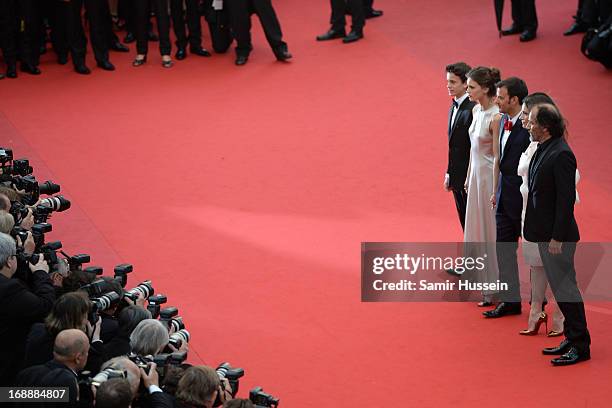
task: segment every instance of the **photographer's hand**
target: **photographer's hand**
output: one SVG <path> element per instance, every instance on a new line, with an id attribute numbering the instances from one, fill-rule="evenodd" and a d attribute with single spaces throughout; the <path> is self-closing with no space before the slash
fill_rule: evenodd
<path id="1" fill-rule="evenodd" d="M 31 230 L 33 225 L 34 225 L 34 219 L 33 212 L 31 208 L 28 208 L 28 215 L 21 220 L 20 225 L 23 228 L 29 231 Z"/>
<path id="2" fill-rule="evenodd" d="M 221 381 L 221 385 L 219 387 L 218 393 L 220 402 L 223 403 L 227 401 L 232 400 L 231 387 L 227 378 L 223 378 Z"/>
<path id="3" fill-rule="evenodd" d="M 143 368 L 140 368 L 141 374 L 141 378 L 145 387 L 149 389 L 150 386 L 154 385 L 159 387 L 159 376 L 156 367 L 157 367 L 156 363 L 152 362 L 149 366 L 149 373 L 147 374 Z"/>
<path id="4" fill-rule="evenodd" d="M 35 265 L 31 262 L 27 263 L 29 267 L 32 272 L 39 271 L 43 271 L 49 273 L 49 266 L 42 255 L 38 255 L 38 259 Z"/>

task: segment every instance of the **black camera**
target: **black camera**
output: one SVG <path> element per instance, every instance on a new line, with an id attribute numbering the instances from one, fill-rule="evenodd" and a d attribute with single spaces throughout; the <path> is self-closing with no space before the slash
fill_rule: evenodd
<path id="1" fill-rule="evenodd" d="M 13 159 L 13 154 L 12 149 L 4 148 L 5 147 L 0 147 L 0 164 L 3 167 L 8 163 L 12 161 Z"/>
<path id="2" fill-rule="evenodd" d="M 157 319 L 159 317 L 161 309 L 161 305 L 166 303 L 167 299 L 166 295 L 162 294 L 158 294 L 149 297 L 148 302 L 147 309 L 151 314 L 153 319 Z"/>
<path id="3" fill-rule="evenodd" d="M 43 183 L 39 184 L 38 188 L 39 190 L 39 194 L 41 194 L 50 195 L 59 193 L 61 189 L 60 185 L 53 182 L 53 181 L 48 180 Z"/>
<path id="4" fill-rule="evenodd" d="M 226 362 L 221 364 L 215 369 L 220 380 L 227 378 L 231 388 L 231 393 L 233 399 L 237 393 L 239 389 L 239 379 L 244 376 L 244 369 L 240 368 L 235 368 L 231 367 L 230 363 Z"/>
<path id="5" fill-rule="evenodd" d="M 181 329 L 169 336 L 169 344 L 170 344 L 178 350 L 182 345 L 184 343 L 189 343 L 190 337 L 190 333 L 185 329 Z"/>
<path id="6" fill-rule="evenodd" d="M 40 248 L 45 242 L 45 234 L 52 231 L 52 225 L 48 223 L 37 223 L 32 226 L 32 233 L 36 248 Z"/>
<path id="7" fill-rule="evenodd" d="M 25 206 L 25 205 L 18 201 L 16 201 L 11 203 L 11 207 L 9 211 L 11 215 L 12 215 L 14 219 L 16 224 L 20 223 L 28 216 L 29 212 L 29 208 Z"/>
<path id="8" fill-rule="evenodd" d="M 33 173 L 33 169 L 29 164 L 29 160 L 25 159 L 15 159 L 17 160 L 13 160 L 12 169 L 12 174 L 14 175 L 27 176 Z"/>
<path id="9" fill-rule="evenodd" d="M 79 254 L 71 256 L 69 256 L 64 253 L 64 256 L 66 256 L 71 270 L 82 270 L 82 265 L 91 261 L 91 259 L 90 255 L 86 254 Z"/>
<path id="10" fill-rule="evenodd" d="M 92 386 L 97 388 L 104 382 L 114 378 L 127 378 L 127 372 L 110 367 L 101 371 L 96 375 L 93 378 L 90 371 L 83 371 L 77 375 L 77 383 L 79 390 L 79 406 L 90 407 L 94 405 L 95 398 L 93 393 Z"/>
<path id="11" fill-rule="evenodd" d="M 127 275 L 133 271 L 133 265 L 129 264 L 120 264 L 115 266 L 114 271 L 114 276 L 115 280 L 119 282 L 124 289 L 127 284 L 128 279 Z"/>
<path id="12" fill-rule="evenodd" d="M 92 325 L 96 324 L 97 316 L 102 312 L 108 310 L 114 306 L 119 304 L 119 302 L 121 299 L 120 295 L 113 291 L 114 292 L 109 292 L 99 297 L 91 299 L 91 307 L 89 316 L 89 320 Z"/>
<path id="13" fill-rule="evenodd" d="M 277 407 L 279 403 L 279 399 L 274 397 L 271 395 L 263 392 L 263 387 L 256 387 L 249 391 L 249 398 L 252 403 L 258 408 L 262 407 Z"/>
<path id="14" fill-rule="evenodd" d="M 112 289 L 108 283 L 108 282 L 102 279 L 98 279 L 90 283 L 81 287 L 80 290 L 86 291 L 90 298 L 95 298 L 101 296 L 106 293 L 110 292 Z"/>

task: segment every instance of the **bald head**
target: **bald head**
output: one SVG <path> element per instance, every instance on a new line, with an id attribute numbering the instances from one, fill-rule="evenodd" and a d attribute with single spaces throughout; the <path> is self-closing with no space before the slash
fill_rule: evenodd
<path id="1" fill-rule="evenodd" d="M 109 360 L 102 365 L 101 369 L 111 368 L 127 372 L 127 380 L 129 381 L 133 397 L 137 395 L 141 377 L 140 371 L 137 365 L 128 358 L 124 356 L 120 357 L 116 357 Z"/>
<path id="2" fill-rule="evenodd" d="M 82 369 L 86 362 L 89 349 L 89 341 L 85 333 L 77 329 L 68 329 L 60 332 L 56 337 L 54 345 L 54 359 L 72 368 L 76 371 Z"/>

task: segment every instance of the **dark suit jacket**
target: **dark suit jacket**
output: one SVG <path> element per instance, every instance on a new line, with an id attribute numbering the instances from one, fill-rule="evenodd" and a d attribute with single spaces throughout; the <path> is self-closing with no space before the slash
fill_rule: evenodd
<path id="1" fill-rule="evenodd" d="M 447 172 L 450 178 L 450 186 L 455 190 L 463 190 L 467 175 L 471 145 L 469 135 L 469 128 L 472 122 L 472 110 L 476 103 L 466 98 L 459 107 L 453 126 L 450 126 L 454 107 L 450 107 L 448 119 L 448 139 L 449 147 Z"/>
<path id="2" fill-rule="evenodd" d="M 529 132 L 523 128 L 521 121 L 517 120 L 512 129 L 504 148 L 503 155 L 500 151 L 501 158 L 500 165 L 500 175 L 498 187 L 496 194 L 497 209 L 497 213 L 507 215 L 513 219 L 520 220 L 522 212 L 523 200 L 520 191 L 520 187 L 522 183 L 522 177 L 517 175 L 518 164 L 522 154 L 526 150 L 530 143 Z M 504 131 L 504 126 L 507 119 L 505 116 L 501 123 L 500 136 L 500 150 L 501 148 L 501 142 Z"/>
<path id="3" fill-rule="evenodd" d="M 529 173 L 529 188 L 524 227 L 524 238 L 533 242 L 548 242 L 552 239 L 561 242 L 577 242 L 580 238 L 577 224 L 574 215 L 574 207 L 576 195 L 575 175 L 577 166 L 575 157 L 571 149 L 562 138 L 548 140 L 539 146 L 530 164 Z"/>
<path id="4" fill-rule="evenodd" d="M 17 378 L 16 385 L 22 387 L 68 387 L 69 397 L 69 403 L 45 404 L 45 406 L 73 407 L 77 404 L 78 387 L 76 374 L 70 368 L 52 359 L 44 364 L 34 366 L 27 368 L 20 372 Z M 37 404 L 23 404 L 23 406 L 34 406 Z"/>
<path id="5" fill-rule="evenodd" d="M 30 285 L 31 290 L 27 289 L 23 283 L 16 279 L 9 279 L 0 274 L 0 385 L 5 386 L 12 383 L 21 364 L 24 354 L 24 347 L 27 335 L 31 325 L 35 322 L 42 320 L 49 313 L 55 300 L 55 292 L 47 273 L 42 271 L 37 271 L 31 274 Z"/>

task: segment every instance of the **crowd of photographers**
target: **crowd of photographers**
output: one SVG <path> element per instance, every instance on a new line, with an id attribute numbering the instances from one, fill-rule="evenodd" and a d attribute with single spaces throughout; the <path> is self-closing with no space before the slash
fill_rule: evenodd
<path id="1" fill-rule="evenodd" d="M 0 387 L 8 386 L 15 390 L 46 387 L 61 387 L 67 390 L 68 403 L 58 403 L 62 406 L 103 408 L 144 407 L 269 407 L 278 405 L 278 400 L 257 387 L 249 392 L 249 399 L 235 399 L 244 370 L 224 362 L 215 368 L 207 366 L 193 366 L 187 363 L 190 336 L 176 307 L 164 307 L 166 296 L 155 292 L 151 281 L 145 281 L 130 289 L 126 289 L 132 265 L 122 264 L 115 267 L 113 277 L 103 275 L 102 268 L 94 266 L 84 267 L 91 260 L 87 254 L 69 255 L 63 251 L 61 241 L 46 242 L 44 235 L 53 229 L 47 221 L 52 213 L 70 209 L 70 202 L 59 194 L 60 186 L 51 182 L 38 183 L 27 160 L 14 160 L 11 149 L 0 148 Z"/>

